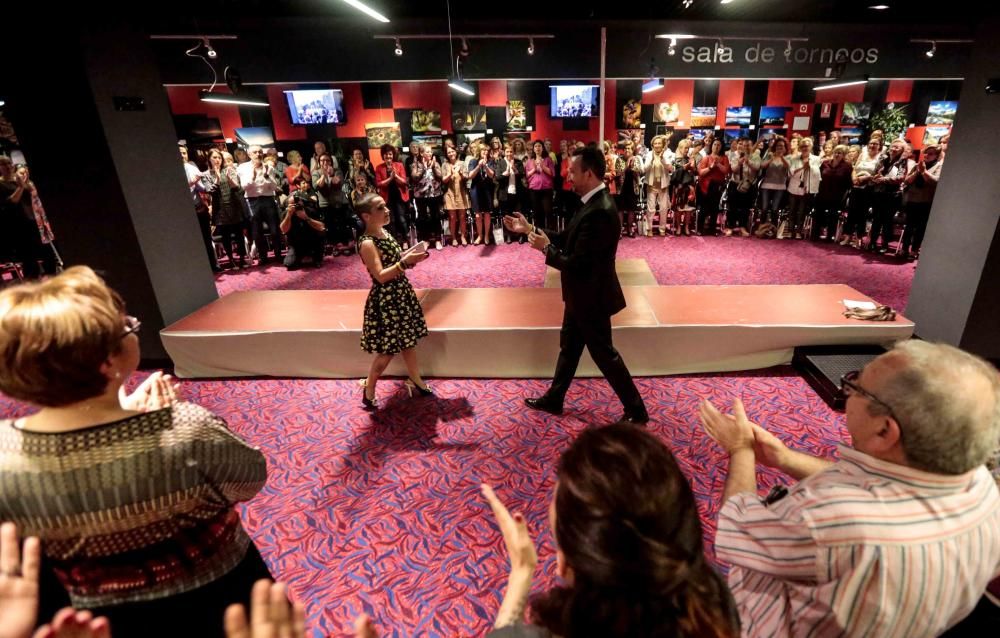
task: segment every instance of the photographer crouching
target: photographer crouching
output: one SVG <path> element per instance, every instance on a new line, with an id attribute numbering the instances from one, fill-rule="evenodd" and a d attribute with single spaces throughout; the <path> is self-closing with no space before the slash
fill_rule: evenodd
<path id="1" fill-rule="evenodd" d="M 281 232 L 287 236 L 289 246 L 284 259 L 284 265 L 289 270 L 296 270 L 302 266 L 303 259 L 309 258 L 313 266 L 318 268 L 322 264 L 324 249 L 324 239 L 326 228 L 319 211 L 317 198 L 311 193 L 310 183 L 305 177 L 299 176 L 294 181 L 295 191 L 288 201 L 288 206 L 279 227 Z"/>

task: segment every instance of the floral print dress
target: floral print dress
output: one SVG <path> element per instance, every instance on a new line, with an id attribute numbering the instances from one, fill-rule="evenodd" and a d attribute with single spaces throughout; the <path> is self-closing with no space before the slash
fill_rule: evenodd
<path id="1" fill-rule="evenodd" d="M 361 346 L 367 353 L 396 354 L 403 350 L 415 347 L 420 339 L 429 335 L 423 312 L 412 286 L 404 274 L 384 283 L 374 280 L 366 302 L 361 340 Z M 380 254 L 384 268 L 399 261 L 401 251 L 400 246 L 392 236 L 387 234 L 385 239 L 363 234 L 358 240 L 359 247 L 365 240 L 373 241 Z"/>

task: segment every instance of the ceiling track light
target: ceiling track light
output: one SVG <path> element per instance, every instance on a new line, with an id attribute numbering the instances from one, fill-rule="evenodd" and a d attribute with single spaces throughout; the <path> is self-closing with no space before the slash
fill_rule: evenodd
<path id="1" fill-rule="evenodd" d="M 677 39 L 675 38 L 670 38 L 667 53 L 672 56 L 676 54 L 676 49 Z"/>
<path id="2" fill-rule="evenodd" d="M 792 45 L 790 40 L 786 40 L 786 47 L 784 51 L 784 54 L 786 58 L 791 56 L 793 52 Z"/>
<path id="3" fill-rule="evenodd" d="M 937 44 L 972 44 L 976 40 L 970 39 L 933 38 L 935 39 L 921 38 L 911 38 L 909 42 L 917 44 L 927 44 L 931 47 L 923 52 L 928 59 L 934 58 L 937 51 Z"/>
<path id="4" fill-rule="evenodd" d="M 535 47 L 533 38 L 529 38 L 529 47 L 528 45 L 527 51 L 528 55 L 534 55 L 535 51 Z"/>
<path id="5" fill-rule="evenodd" d="M 467 41 L 465 37 L 461 37 L 461 46 L 459 54 L 462 57 L 468 57 L 470 53 L 469 46 Z"/>
<path id="6" fill-rule="evenodd" d="M 399 38 L 395 38 L 395 47 L 394 52 L 396 56 L 402 56 L 404 52 Z"/>
<path id="7" fill-rule="evenodd" d="M 691 7 L 693 3 L 693 0 L 683 0 L 683 9 L 687 9 Z"/>
<path id="8" fill-rule="evenodd" d="M 725 47 L 722 39 L 719 39 L 716 44 L 716 51 L 718 55 L 722 55 L 725 51 Z"/>
<path id="9" fill-rule="evenodd" d="M 218 54 L 211 45 L 209 40 L 207 37 L 202 39 L 203 46 L 205 47 L 207 56 L 210 58 L 216 58 Z"/>

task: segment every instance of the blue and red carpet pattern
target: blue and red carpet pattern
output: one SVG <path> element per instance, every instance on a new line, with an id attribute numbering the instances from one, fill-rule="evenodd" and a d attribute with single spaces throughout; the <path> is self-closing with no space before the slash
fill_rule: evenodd
<path id="1" fill-rule="evenodd" d="M 568 395 L 566 415 L 556 418 L 523 408 L 522 397 L 540 394 L 548 386 L 544 380 L 432 380 L 436 398 L 408 398 L 400 380 L 386 380 L 377 390 L 383 409 L 374 415 L 360 409 L 360 388 L 354 381 L 288 380 L 183 381 L 182 395 L 226 418 L 232 429 L 263 450 L 270 466 L 267 487 L 243 509 L 244 523 L 273 571 L 307 607 L 312 636 L 346 636 L 353 617 L 365 611 L 374 617 L 385 636 L 483 636 L 500 604 L 508 566 L 500 535 L 478 485 L 489 482 L 513 511 L 523 511 L 539 548 L 540 563 L 536 591 L 554 582 L 554 549 L 546 515 L 558 457 L 578 431 L 619 419 L 620 406 L 604 380 L 579 380 Z M 725 477 L 725 458 L 698 425 L 697 406 L 703 398 L 728 407 L 733 396 L 742 397 L 750 417 L 796 448 L 827 456 L 848 439 L 840 416 L 832 412 L 789 367 L 757 372 L 637 379 L 651 414 L 650 429 L 673 450 L 697 497 L 709 557 L 714 557 L 711 541 Z M 757 471 L 761 491 L 786 478 L 771 469 Z M 0 396 L 0 416 L 21 415 L 27 409 Z"/>
<path id="2" fill-rule="evenodd" d="M 624 239 L 619 243 L 618 258 L 645 258 L 659 285 L 823 284 L 844 283 L 899 311 L 905 309 L 916 264 L 867 253 L 828 242 L 817 243 L 795 240 L 767 240 L 733 237 L 655 237 Z M 406 274 L 417 288 L 541 287 L 544 283 L 545 267 L 541 255 L 527 246 L 516 244 L 492 246 L 445 247 L 442 251 L 431 250 L 431 257 Z M 217 287 L 221 296 L 237 290 L 364 289 L 370 288 L 370 278 L 357 256 L 326 257 L 322 268 L 310 268 L 289 272 L 280 264 L 226 272 L 217 276 Z"/>

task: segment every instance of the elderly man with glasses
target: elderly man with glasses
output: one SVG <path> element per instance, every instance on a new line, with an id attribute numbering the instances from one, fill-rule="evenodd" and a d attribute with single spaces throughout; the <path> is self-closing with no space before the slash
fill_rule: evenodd
<path id="1" fill-rule="evenodd" d="M 714 547 L 719 559 L 730 564 L 729 583 L 739 608 L 744 636 L 823 636 L 936 637 L 974 610 L 991 580 L 1000 574 L 1000 492 L 984 464 L 995 454 L 1000 440 L 1000 374 L 985 361 L 952 347 L 913 340 L 902 343 L 842 380 L 851 447 L 841 447 L 839 461 L 821 459 L 792 450 L 762 427 L 749 421 L 738 398 L 732 415 L 722 414 L 707 400 L 700 408 L 705 429 L 729 454 L 729 468 Z M 755 468 L 757 462 L 781 470 L 800 482 L 786 489 L 778 486 L 764 500 L 758 497 Z"/>

